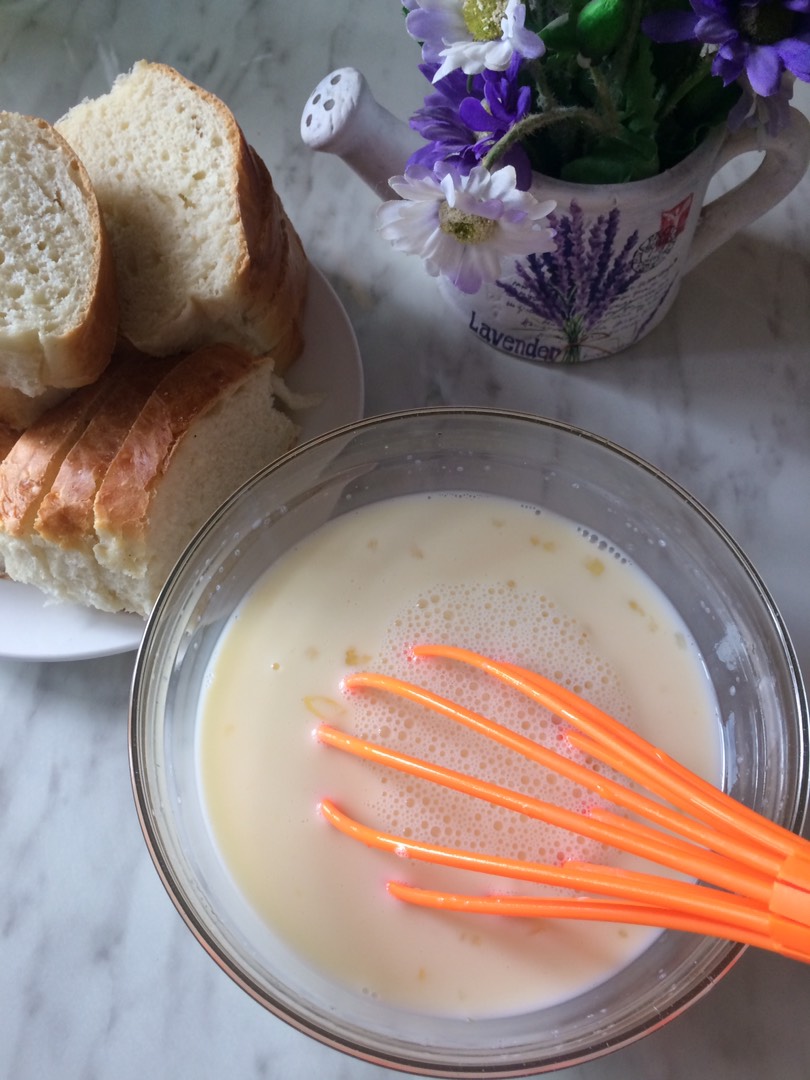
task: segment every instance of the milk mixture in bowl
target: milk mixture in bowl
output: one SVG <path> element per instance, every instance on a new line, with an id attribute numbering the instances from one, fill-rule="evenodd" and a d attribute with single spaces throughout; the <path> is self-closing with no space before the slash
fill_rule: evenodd
<path id="1" fill-rule="evenodd" d="M 609 978 L 648 946 L 658 931 L 606 924 L 516 919 L 432 911 L 407 906 L 385 892 L 390 879 L 466 892 L 530 892 L 525 884 L 434 867 L 366 848 L 333 830 L 318 813 L 319 802 L 327 797 L 353 817 L 386 831 L 455 847 L 559 864 L 572 857 L 629 866 L 627 857 L 519 815 L 349 757 L 318 743 L 313 734 L 319 721 L 573 809 L 587 809 L 594 797 L 446 719 L 375 691 L 342 692 L 341 680 L 349 671 L 366 669 L 404 677 L 469 706 L 565 753 L 563 728 L 543 710 L 466 667 L 410 657 L 408 646 L 422 641 L 462 646 L 539 671 L 587 698 L 714 783 L 722 778 L 719 713 L 700 654 L 675 609 L 645 574 L 600 537 L 550 513 L 499 496 L 445 493 L 394 497 L 340 515 L 294 546 L 270 567 L 233 614 L 208 667 L 197 726 L 197 761 L 207 820 L 222 860 L 241 893 L 278 938 L 312 966 L 346 987 L 393 1006 L 437 1015 L 479 1017 L 533 1010 L 565 1000 Z"/>

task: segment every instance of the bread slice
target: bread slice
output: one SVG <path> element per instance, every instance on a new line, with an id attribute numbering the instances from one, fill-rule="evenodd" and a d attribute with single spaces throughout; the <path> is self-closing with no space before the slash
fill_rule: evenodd
<path id="1" fill-rule="evenodd" d="M 95 500 L 96 559 L 101 567 L 114 575 L 119 608 L 147 615 L 172 567 L 188 542 L 212 513 L 235 490 L 253 474 L 292 446 L 298 430 L 288 416 L 274 407 L 275 376 L 272 363 L 230 346 L 211 346 L 191 354 L 168 375 L 147 402 L 106 473 Z"/>
<path id="2" fill-rule="evenodd" d="M 88 425 L 94 411 L 107 393 L 107 382 L 103 378 L 94 384 L 73 392 L 70 397 L 46 413 L 29 428 L 17 434 L 0 464 L 0 558 L 6 574 L 15 580 L 29 582 L 35 563 L 29 542 L 34 522 L 42 500 L 49 489 L 66 455 Z"/>
<path id="3" fill-rule="evenodd" d="M 82 159 L 92 179 L 114 249 L 121 303 L 121 333 L 140 349 L 157 357 L 218 342 L 230 342 L 260 355 L 271 354 L 280 375 L 303 348 L 301 328 L 307 281 L 307 261 L 300 240 L 286 215 L 264 163 L 248 145 L 232 113 L 223 102 L 164 64 L 138 61 L 129 73 L 120 75 L 107 95 L 77 105 L 55 125 Z"/>
<path id="4" fill-rule="evenodd" d="M 88 425 L 95 409 L 108 390 L 106 380 L 100 380 L 95 383 L 76 391 L 66 400 L 46 413 L 34 424 L 19 435 L 0 464 L 0 549 L 5 548 L 8 538 L 24 538 L 30 531 L 42 500 L 49 489 L 66 455 Z"/>
<path id="5" fill-rule="evenodd" d="M 109 362 L 117 335 L 118 311 L 112 254 L 91 182 L 76 153 L 45 120 L 0 111 L 0 323 L 0 420 L 12 426 L 27 426 L 69 389 L 92 383 Z"/>
<path id="6" fill-rule="evenodd" d="M 26 534 L 25 554 L 28 560 L 24 580 L 63 599 L 69 596 L 84 604 L 108 610 L 116 608 L 115 581 L 109 582 L 95 561 L 94 504 L 97 492 L 109 467 L 149 397 L 179 360 L 148 358 L 134 352 L 129 355 L 116 357 L 102 377 L 109 385 L 100 406 L 79 438 L 65 456 L 48 491 L 41 500 L 32 528 Z M 22 554 L 18 553 L 15 568 L 19 578 Z"/>

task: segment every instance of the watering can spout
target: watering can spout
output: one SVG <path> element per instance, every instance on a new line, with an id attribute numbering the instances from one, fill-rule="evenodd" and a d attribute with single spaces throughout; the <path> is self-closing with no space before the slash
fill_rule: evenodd
<path id="1" fill-rule="evenodd" d="M 336 154 L 366 182 L 378 196 L 385 199 L 393 197 L 388 181 L 390 177 L 401 174 L 410 155 L 422 142 L 418 135 L 402 121 L 395 117 L 375 100 L 363 75 L 350 66 L 335 70 L 323 79 L 312 92 L 302 113 L 300 130 L 303 141 L 310 149 Z"/>

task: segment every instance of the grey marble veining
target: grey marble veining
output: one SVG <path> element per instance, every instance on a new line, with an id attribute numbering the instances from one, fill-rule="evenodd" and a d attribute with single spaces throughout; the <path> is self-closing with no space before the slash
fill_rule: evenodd
<path id="1" fill-rule="evenodd" d="M 338 160 L 306 151 L 297 136 L 301 110 L 314 83 L 337 66 L 362 69 L 382 105 L 404 118 L 424 93 L 396 0 L 296 0 L 181 0 L 133 4 L 115 0 L 0 0 L 0 107 L 56 118 L 82 96 L 104 91 L 114 75 L 140 57 L 165 60 L 225 98 L 270 169 L 311 256 L 339 291 L 364 353 L 368 414 L 427 404 L 493 405 L 561 418 L 613 439 L 661 467 L 705 503 L 746 550 L 779 604 L 805 672 L 810 671 L 810 355 L 810 177 L 781 205 L 728 243 L 686 278 L 674 310 L 646 341 L 614 359 L 577 368 L 537 368 L 495 353 L 454 324 L 420 264 L 393 253 L 372 231 L 375 198 Z M 380 1080 L 393 1074 L 319 1046 L 264 1012 L 221 973 L 188 932 L 162 889 L 141 837 L 129 786 L 125 713 L 133 656 L 51 665 L 0 661 L 0 1078 L 75 1080 L 260 1080 Z M 635 1046 L 562 1074 L 572 1080 L 762 1080 L 806 1080 L 810 1059 L 810 969 L 752 952 L 691 1011 Z M 799 86 L 796 100 L 810 113 L 810 92 Z"/>

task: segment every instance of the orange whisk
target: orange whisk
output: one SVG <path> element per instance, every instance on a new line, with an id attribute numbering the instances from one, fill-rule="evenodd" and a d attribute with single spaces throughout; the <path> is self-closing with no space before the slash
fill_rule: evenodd
<path id="1" fill-rule="evenodd" d="M 559 773 L 632 815 L 632 819 L 600 807 L 582 814 L 355 737 L 324 723 L 316 729 L 319 742 L 543 821 L 688 875 L 692 881 L 572 860 L 558 866 L 450 848 L 385 833 L 355 821 L 326 799 L 320 805 L 321 814 L 337 829 L 370 846 L 414 859 L 572 890 L 574 896 L 469 895 L 418 888 L 392 881 L 387 885 L 391 894 L 410 903 L 440 909 L 536 918 L 570 918 L 626 923 L 688 931 L 752 945 L 810 963 L 810 843 L 731 798 L 582 698 L 535 673 L 452 646 L 415 646 L 414 656 L 442 658 L 468 663 L 519 691 L 572 726 L 567 738 L 576 748 L 622 774 L 657 798 L 642 794 L 431 691 L 385 675 L 355 672 L 343 680 L 346 688 L 376 688 L 420 703 Z"/>

